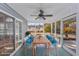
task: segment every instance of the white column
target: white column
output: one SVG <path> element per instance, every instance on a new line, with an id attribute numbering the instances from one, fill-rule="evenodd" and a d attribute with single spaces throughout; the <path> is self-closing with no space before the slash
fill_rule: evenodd
<path id="1" fill-rule="evenodd" d="M 35 26 L 35 36 L 36 34 L 36 24 Z"/>
<path id="2" fill-rule="evenodd" d="M 19 37 L 19 20 L 18 23 L 18 42 L 20 40 Z"/>
<path id="3" fill-rule="evenodd" d="M 14 30 L 15 34 L 14 32 L 15 38 L 15 50 L 16 48 L 16 19 L 14 19 Z"/>
<path id="4" fill-rule="evenodd" d="M 14 41 L 13 39 L 14 44 L 13 42 L 14 46 L 13 44 L 14 48 L 15 51 L 16 47 L 16 22 L 14 17 L 13 20 L 13 37 Z"/>
<path id="5" fill-rule="evenodd" d="M 60 44 L 62 47 L 63 43 L 63 21 L 61 19 L 60 24 L 60 36 L 61 34 Z"/>
<path id="6" fill-rule="evenodd" d="M 51 24 L 51 35 L 52 33 L 52 22 Z"/>
<path id="7" fill-rule="evenodd" d="M 43 36 L 45 32 L 44 31 L 44 23 L 43 26 Z"/>
<path id="8" fill-rule="evenodd" d="M 55 24 L 55 30 L 54 28 L 55 32 L 55 38 L 56 36 L 56 21 Z"/>
<path id="9" fill-rule="evenodd" d="M 76 19 L 76 46 L 77 44 L 76 51 L 76 55 L 78 55 L 79 57 L 79 14 L 78 12 Z"/>

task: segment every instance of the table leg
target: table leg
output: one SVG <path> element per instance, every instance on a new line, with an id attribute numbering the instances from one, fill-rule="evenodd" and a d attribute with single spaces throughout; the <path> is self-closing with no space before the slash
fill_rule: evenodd
<path id="1" fill-rule="evenodd" d="M 34 57 L 34 47 L 32 47 L 32 52 Z"/>

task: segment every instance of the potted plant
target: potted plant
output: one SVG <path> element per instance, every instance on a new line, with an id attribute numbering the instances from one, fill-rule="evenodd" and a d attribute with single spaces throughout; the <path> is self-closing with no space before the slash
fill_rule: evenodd
<path id="1" fill-rule="evenodd" d="M 28 36 L 30 33 L 28 30 L 25 34 L 25 36 Z"/>

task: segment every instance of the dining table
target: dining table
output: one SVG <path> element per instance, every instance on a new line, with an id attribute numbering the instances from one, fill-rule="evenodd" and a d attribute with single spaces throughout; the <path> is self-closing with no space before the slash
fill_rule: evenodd
<path id="1" fill-rule="evenodd" d="M 49 54 L 49 50 L 51 43 L 49 40 L 42 36 L 39 36 L 33 40 L 32 45 L 32 51 L 34 57 L 36 54 L 35 55 L 36 51 L 36 47 L 35 49 L 36 46 L 41 44 L 45 45 L 46 50 L 47 52 L 47 56 Z"/>

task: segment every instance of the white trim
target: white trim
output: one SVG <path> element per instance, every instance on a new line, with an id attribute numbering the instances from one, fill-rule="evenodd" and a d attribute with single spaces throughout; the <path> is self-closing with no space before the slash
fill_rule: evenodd
<path id="1" fill-rule="evenodd" d="M 76 13 L 74 13 L 64 18 L 62 18 L 62 22 L 63 21 L 70 19 L 74 17 L 76 17 Z"/>
<path id="2" fill-rule="evenodd" d="M 16 17 L 12 15 L 11 14 L 4 11 L 0 9 L 0 13 L 1 12 L 14 18 L 16 18 L 14 19 L 22 22 L 23 22 L 23 21 Z"/>
<path id="3" fill-rule="evenodd" d="M 52 22 L 54 23 L 58 21 L 64 21 L 77 16 L 75 15 L 78 13 L 71 13 L 73 14 L 69 14 L 69 15 L 65 17 L 59 18 L 60 19 Z"/>
<path id="4" fill-rule="evenodd" d="M 56 21 L 55 23 L 55 30 L 54 28 L 55 33 L 55 37 L 56 37 L 56 33 L 57 35 L 56 30 Z"/>
<path id="5" fill-rule="evenodd" d="M 60 42 L 62 46 L 63 44 L 63 23 L 61 19 L 60 24 L 60 33 L 61 39 L 60 37 L 61 40 Z"/>
<path id="6" fill-rule="evenodd" d="M 20 46 L 16 48 L 14 52 L 10 54 L 10 56 L 14 56 L 14 54 L 22 47 L 22 43 Z"/>
<path id="7" fill-rule="evenodd" d="M 51 35 L 52 33 L 52 22 L 51 24 Z"/>

